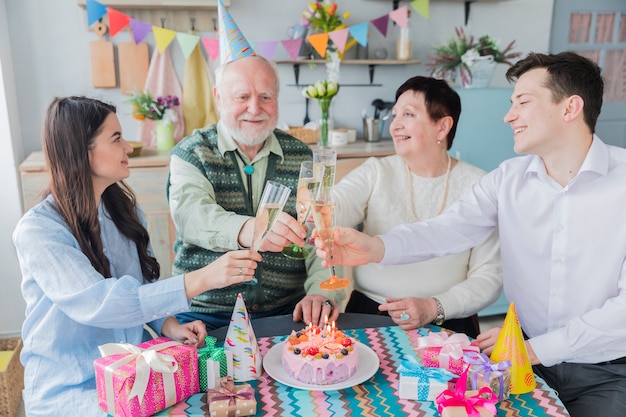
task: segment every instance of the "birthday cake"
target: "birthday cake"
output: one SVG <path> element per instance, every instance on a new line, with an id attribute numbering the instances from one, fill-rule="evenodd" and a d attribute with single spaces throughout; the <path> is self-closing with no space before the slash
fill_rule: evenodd
<path id="1" fill-rule="evenodd" d="M 321 327 L 310 325 L 298 332 L 292 331 L 283 344 L 282 351 L 282 365 L 286 373 L 291 377 L 303 383 L 315 385 L 326 385 L 338 383 L 347 380 L 355 373 L 358 361 L 358 353 L 355 340 L 335 328 L 334 324 Z"/>

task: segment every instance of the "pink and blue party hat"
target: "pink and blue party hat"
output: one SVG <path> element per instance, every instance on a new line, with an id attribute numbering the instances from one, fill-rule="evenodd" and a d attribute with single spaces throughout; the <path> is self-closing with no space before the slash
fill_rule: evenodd
<path id="1" fill-rule="evenodd" d="M 226 11 L 222 0 L 218 0 L 219 31 L 220 45 L 220 58 L 222 65 L 240 58 L 248 56 L 255 56 L 256 54 L 234 21 L 231 15 Z"/>

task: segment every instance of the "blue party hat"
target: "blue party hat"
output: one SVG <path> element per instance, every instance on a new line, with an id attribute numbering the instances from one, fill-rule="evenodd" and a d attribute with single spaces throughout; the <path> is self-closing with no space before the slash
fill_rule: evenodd
<path id="1" fill-rule="evenodd" d="M 255 56 L 256 54 L 240 30 L 230 14 L 226 11 L 222 0 L 218 0 L 219 31 L 220 45 L 220 55 L 221 63 L 225 64 L 240 58 L 248 56 Z"/>

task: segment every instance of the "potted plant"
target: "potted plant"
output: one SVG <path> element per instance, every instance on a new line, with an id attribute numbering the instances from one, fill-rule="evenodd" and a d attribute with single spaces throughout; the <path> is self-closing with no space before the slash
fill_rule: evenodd
<path id="1" fill-rule="evenodd" d="M 429 68 L 432 76 L 453 81 L 458 77 L 463 87 L 486 87 L 489 83 L 496 65 L 500 63 L 512 65 L 512 60 L 520 56 L 519 52 L 512 52 L 515 40 L 511 41 L 504 49 L 500 49 L 498 42 L 488 35 L 481 36 L 477 41 L 474 36 L 468 36 L 462 28 L 455 28 L 456 37 L 452 39 L 445 44 L 434 48 L 434 54 L 428 57 L 427 69 Z M 480 71 L 481 84 L 475 86 L 478 76 Z M 489 68 L 484 72 L 482 68 Z"/>

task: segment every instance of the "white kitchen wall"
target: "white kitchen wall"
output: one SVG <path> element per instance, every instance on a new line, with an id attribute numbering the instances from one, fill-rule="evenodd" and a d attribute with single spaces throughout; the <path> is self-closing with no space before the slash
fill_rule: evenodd
<path id="1" fill-rule="evenodd" d="M 4 290 L 0 291 L 0 334 L 18 331 L 23 317 L 23 304 L 19 290 L 19 274 L 10 235 L 16 221 L 16 211 L 20 206 L 17 166 L 33 151 L 41 149 L 40 132 L 43 110 L 54 96 L 84 94 L 115 103 L 120 107 L 118 112 L 127 140 L 135 139 L 139 122 L 131 118 L 123 95 L 116 89 L 96 89 L 91 86 L 89 43 L 98 37 L 86 27 L 86 12 L 73 0 L 0 0 L 0 69 L 9 65 L 9 71 L 4 70 L 4 89 L 16 92 L 7 99 L 0 96 L 0 171 L 2 177 L 3 204 L 0 209 L 3 224 L 0 228 L 0 262 L 3 266 L 0 278 Z M 472 3 L 468 31 L 477 35 L 489 34 L 505 43 L 517 39 L 517 50 L 523 52 L 546 52 L 548 48 L 553 0 L 505 0 L 497 2 Z M 249 41 L 287 39 L 286 28 L 298 22 L 309 0 L 232 0 L 229 11 Z M 410 76 L 427 73 L 423 65 L 377 67 L 374 81 L 384 86 L 367 88 L 345 87 L 334 102 L 335 125 L 360 127 L 360 111 L 377 98 L 391 101 L 398 85 Z M 431 0 L 429 21 L 413 11 L 410 21 L 413 45 L 413 58 L 426 61 L 432 47 L 451 38 L 455 27 L 464 24 L 464 3 Z M 298 88 L 286 86 L 294 83 L 291 65 L 281 65 L 281 120 L 291 125 L 301 125 L 304 117 L 304 100 Z M 339 12 L 351 12 L 347 24 L 355 24 L 374 19 L 391 11 L 392 1 L 356 0 L 339 0 Z M 394 57 L 396 28 L 390 23 L 388 37 L 384 38 L 370 26 L 370 50 L 385 46 Z M 347 83 L 365 83 L 369 80 L 366 66 L 343 66 L 341 81 Z M 311 82 L 324 77 L 324 68 L 320 66 L 311 70 L 302 65 L 300 82 Z M 171 51 L 179 77 L 183 77 L 184 61 L 178 45 L 174 42 Z M 508 86 L 503 76 L 506 66 L 500 65 L 491 86 L 498 87 Z M 129 41 L 125 31 L 114 38 L 113 43 Z M 288 59 L 279 45 L 277 59 Z M 317 114 L 316 103 L 311 103 L 311 118 Z M 152 52 L 153 40 L 149 35 L 148 40 Z M 9 132 L 8 119 L 13 125 Z M 400 1 L 402 7 L 408 1 Z"/>

